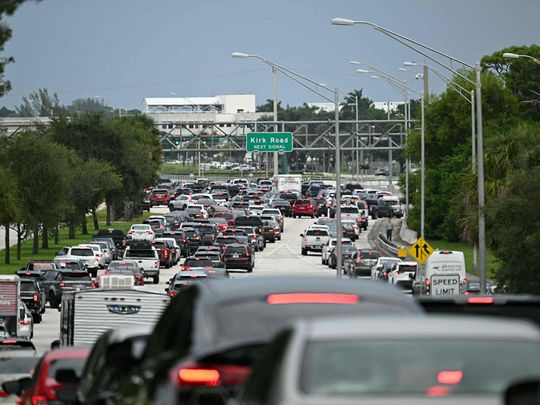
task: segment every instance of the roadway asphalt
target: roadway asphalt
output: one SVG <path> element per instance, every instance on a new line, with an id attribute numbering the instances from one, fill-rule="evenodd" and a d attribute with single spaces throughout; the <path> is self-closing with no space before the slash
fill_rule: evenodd
<path id="1" fill-rule="evenodd" d="M 240 270 L 231 272 L 231 278 L 267 276 L 290 276 L 294 275 L 335 277 L 337 271 L 321 264 L 320 253 L 310 253 L 306 256 L 301 256 L 301 239 L 299 235 L 317 219 L 308 218 L 296 219 L 286 218 L 284 232 L 281 240 L 274 243 L 268 243 L 264 251 L 256 253 L 255 268 L 250 274 Z M 47 308 L 42 323 L 35 325 L 33 340 L 39 352 L 49 351 L 51 341 L 59 338 L 60 318 L 60 312 L 55 309 Z M 179 264 L 169 269 L 161 269 L 160 283 L 156 285 L 152 284 L 145 285 L 144 289 L 151 291 L 164 292 L 166 281 L 179 270 Z M 376 225 L 376 221 L 370 220 L 368 230 L 361 233 L 360 237 L 356 242 L 357 248 L 369 248 L 367 238 L 370 228 Z M 153 207 L 152 212 L 157 214 L 169 212 L 166 207 Z"/>

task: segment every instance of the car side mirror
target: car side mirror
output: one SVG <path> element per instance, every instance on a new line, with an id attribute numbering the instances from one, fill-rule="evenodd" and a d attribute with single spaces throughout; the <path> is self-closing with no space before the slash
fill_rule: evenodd
<path id="1" fill-rule="evenodd" d="M 300 234 L 300 237 L 304 237 L 304 234 Z"/>
<path id="2" fill-rule="evenodd" d="M 10 395 L 15 395 L 19 396 L 23 392 L 27 390 L 31 387 L 32 383 L 32 379 L 29 377 L 25 377 L 17 380 L 8 381 L 2 384 L 1 386 L 4 391 Z"/>
<path id="3" fill-rule="evenodd" d="M 164 292 L 168 292 L 167 293 L 171 290 L 168 288 L 163 289 L 166 291 Z"/>
<path id="4" fill-rule="evenodd" d="M 536 404 L 540 403 L 540 380 L 532 380 L 530 381 L 526 381 L 514 384 L 507 388 L 504 394 L 504 405 L 529 405 Z"/>
<path id="5" fill-rule="evenodd" d="M 58 382 L 65 384 L 77 384 L 80 380 L 76 373 L 74 369 L 70 368 L 63 368 L 65 369 L 60 369 L 56 371 L 55 378 Z"/>
<path id="6" fill-rule="evenodd" d="M 409 278 L 412 280 L 414 280 L 416 275 L 413 273 L 409 273 Z"/>

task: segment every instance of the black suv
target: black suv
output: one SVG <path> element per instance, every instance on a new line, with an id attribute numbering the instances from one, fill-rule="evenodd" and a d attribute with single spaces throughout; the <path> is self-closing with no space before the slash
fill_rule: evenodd
<path id="1" fill-rule="evenodd" d="M 122 257 L 123 252 L 126 246 L 126 242 L 127 238 L 123 230 L 117 229 L 100 229 L 94 237 L 112 238 L 113 239 L 117 249 L 118 250 L 117 257 Z"/>
<path id="2" fill-rule="evenodd" d="M 46 300 L 46 296 L 39 283 L 36 278 L 21 278 L 20 283 L 20 295 L 22 300 L 26 305 L 30 311 L 33 317 L 34 323 L 40 323 L 42 319 L 42 315 L 45 311 Z"/>

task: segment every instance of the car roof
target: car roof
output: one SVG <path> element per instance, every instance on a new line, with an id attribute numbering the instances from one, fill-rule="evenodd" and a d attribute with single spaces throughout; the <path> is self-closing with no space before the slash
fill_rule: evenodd
<path id="1" fill-rule="evenodd" d="M 397 317 L 391 316 L 379 315 L 375 317 L 361 317 L 353 316 L 312 319 L 298 322 L 309 325 L 310 334 L 312 338 L 326 339 L 343 338 L 386 340 L 404 340 L 408 339 L 437 340 L 454 340 L 458 339 L 487 340 L 506 340 L 540 342 L 540 330 L 531 323 L 526 321 L 484 317 L 480 316 L 468 318 L 456 316 L 415 316 L 405 315 Z"/>
<path id="2" fill-rule="evenodd" d="M 44 357 L 47 361 L 62 359 L 78 358 L 82 358 L 87 357 L 90 353 L 92 347 L 61 347 L 45 354 Z"/>
<path id="3" fill-rule="evenodd" d="M 360 300 L 393 302 L 402 304 L 412 308 L 417 306 L 419 314 L 422 312 L 419 306 L 411 297 L 404 294 L 391 286 L 380 283 L 374 283 L 369 280 L 355 280 L 354 284 L 347 280 L 343 280 L 324 277 L 307 277 L 292 276 L 284 277 L 277 276 L 273 277 L 264 277 L 236 279 L 232 282 L 219 280 L 204 285 L 210 295 L 209 299 L 216 302 L 232 300 L 240 300 L 251 297 L 266 297 L 271 294 L 298 292 L 327 292 L 331 291 L 348 294 L 354 294 L 360 296 Z"/>

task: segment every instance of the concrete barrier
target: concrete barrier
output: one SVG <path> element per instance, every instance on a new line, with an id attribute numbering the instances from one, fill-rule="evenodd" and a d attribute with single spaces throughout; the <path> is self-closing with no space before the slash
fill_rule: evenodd
<path id="1" fill-rule="evenodd" d="M 402 222 L 400 230 L 400 238 L 405 242 L 412 245 L 417 239 L 418 237 L 417 232 L 409 229 L 407 225 L 407 218 L 405 215 L 402 220 Z"/>

